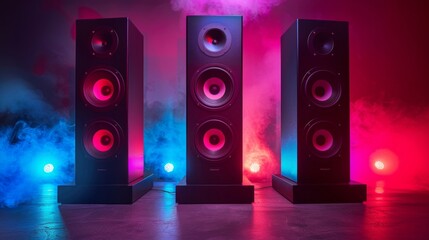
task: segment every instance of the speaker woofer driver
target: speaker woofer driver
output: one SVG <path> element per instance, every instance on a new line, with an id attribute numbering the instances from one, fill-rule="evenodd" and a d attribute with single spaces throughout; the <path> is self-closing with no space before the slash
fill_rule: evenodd
<path id="1" fill-rule="evenodd" d="M 341 130 L 339 127 L 328 121 L 324 121 L 314 120 L 307 124 L 306 129 L 306 143 L 312 154 L 313 154 L 320 158 L 330 158 L 338 153 L 342 145 Z"/>
<path id="2" fill-rule="evenodd" d="M 220 24 L 209 24 L 202 28 L 200 32 L 199 31 L 198 42 L 199 48 L 207 55 L 211 57 L 216 57 L 224 55 L 231 47 L 231 34 L 228 28 Z"/>
<path id="3" fill-rule="evenodd" d="M 194 96 L 196 101 L 206 107 L 215 109 L 222 108 L 228 106 L 233 97 L 234 93 L 234 88 L 233 81 L 232 77 L 226 69 L 221 67 L 214 66 L 212 67 L 207 67 L 198 72 L 195 78 L 194 77 L 195 86 L 192 92 Z"/>
<path id="4" fill-rule="evenodd" d="M 225 159 L 230 153 L 232 149 L 233 145 L 233 134 L 232 130 L 229 125 L 225 122 L 221 120 L 215 119 L 211 119 L 201 124 L 196 131 L 195 144 L 197 150 L 205 159 L 213 161 L 217 161 Z"/>
<path id="5" fill-rule="evenodd" d="M 122 131 L 120 127 L 117 123 L 113 122 L 100 120 L 101 121 L 96 121 L 90 124 L 85 128 L 85 132 L 83 138 L 84 147 L 89 155 L 95 158 L 99 159 L 103 159 L 108 158 L 114 156 L 117 152 L 119 148 L 121 140 L 122 135 Z"/>
<path id="6" fill-rule="evenodd" d="M 93 53 L 93 55 L 111 55 L 117 50 L 119 41 L 118 36 L 115 30 L 107 28 L 100 28 L 102 29 L 94 30 L 92 32 L 91 42 L 91 46 Z"/>
<path id="7" fill-rule="evenodd" d="M 325 70 L 310 70 L 304 77 L 303 84 L 304 82 L 304 87 L 305 95 L 311 102 L 317 106 L 326 108 L 334 105 L 338 102 L 340 98 L 342 93 L 341 82 L 339 75 L 333 72 Z"/>
<path id="8" fill-rule="evenodd" d="M 124 81 L 122 77 L 119 72 L 113 69 L 105 68 L 96 68 L 91 71 L 85 75 L 83 82 L 83 96 L 87 103 L 94 107 L 98 108 L 102 108 L 109 107 L 113 106 L 119 102 L 124 90 Z"/>

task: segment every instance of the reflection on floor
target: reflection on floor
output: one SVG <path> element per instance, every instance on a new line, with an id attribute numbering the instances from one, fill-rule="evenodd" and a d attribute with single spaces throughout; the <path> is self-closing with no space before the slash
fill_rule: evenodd
<path id="1" fill-rule="evenodd" d="M 363 204 L 313 204 L 293 205 L 275 191 L 269 186 L 255 185 L 255 204 L 218 204 L 176 205 L 175 200 L 175 183 L 156 182 L 153 189 L 132 205 L 57 205 L 56 200 L 56 186 L 44 185 L 37 201 L 11 209 L 0 209 L 0 239 L 172 239 L 369 239 L 429 239 L 429 192 L 417 191 L 391 191 L 384 189 L 382 193 L 376 193 L 374 188 L 368 188 L 368 201 Z"/>

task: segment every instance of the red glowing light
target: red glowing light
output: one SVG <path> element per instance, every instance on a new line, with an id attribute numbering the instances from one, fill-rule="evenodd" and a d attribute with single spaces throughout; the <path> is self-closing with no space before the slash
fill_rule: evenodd
<path id="1" fill-rule="evenodd" d="M 92 142 L 95 149 L 101 152 L 106 152 L 110 150 L 113 147 L 114 143 L 114 138 L 113 134 L 109 131 L 105 129 L 100 129 L 93 135 Z"/>
<path id="2" fill-rule="evenodd" d="M 375 189 L 375 193 L 379 194 L 383 194 L 384 192 L 384 188 L 382 187 L 376 187 Z"/>
<path id="3" fill-rule="evenodd" d="M 102 79 L 97 80 L 94 84 L 93 89 L 93 93 L 96 98 L 101 101 L 105 101 L 110 99 L 113 96 L 114 92 L 114 88 L 113 84 L 110 80 L 102 78 Z"/>
<path id="4" fill-rule="evenodd" d="M 205 39 L 207 43 L 213 44 L 214 39 L 210 36 L 206 36 L 206 39 Z"/>
<path id="5" fill-rule="evenodd" d="M 384 192 L 384 181 L 378 181 L 376 182 L 375 193 L 379 194 L 383 194 Z"/>
<path id="6" fill-rule="evenodd" d="M 257 163 L 252 163 L 250 166 L 250 170 L 252 173 L 256 173 L 260 171 L 260 165 Z"/>
<path id="7" fill-rule="evenodd" d="M 217 151 L 221 149 L 225 144 L 226 141 L 225 136 L 221 130 L 213 128 L 214 129 L 210 129 L 204 134 L 203 139 L 204 146 L 208 149 L 212 151 Z"/>
<path id="8" fill-rule="evenodd" d="M 390 175 L 396 172 L 399 162 L 397 155 L 388 149 L 380 149 L 371 154 L 370 159 L 371 168 L 374 173 L 381 175 Z"/>

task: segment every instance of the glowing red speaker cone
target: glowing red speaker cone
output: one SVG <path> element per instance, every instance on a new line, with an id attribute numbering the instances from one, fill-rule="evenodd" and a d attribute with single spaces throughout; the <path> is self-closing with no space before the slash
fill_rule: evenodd
<path id="1" fill-rule="evenodd" d="M 95 149 L 101 152 L 106 152 L 110 150 L 113 146 L 115 141 L 115 139 L 112 133 L 108 130 L 104 129 L 100 129 L 94 133 L 92 140 L 92 143 Z"/>
<path id="2" fill-rule="evenodd" d="M 200 124 L 196 132 L 195 145 L 199 153 L 207 159 L 216 161 L 221 160 L 227 157 L 230 152 L 232 148 L 234 139 L 232 130 L 228 123 L 218 119 L 212 119 Z"/>
<path id="3" fill-rule="evenodd" d="M 96 68 L 88 73 L 85 77 L 83 85 L 83 97 L 91 106 L 99 108 L 109 107 L 113 106 L 120 101 L 120 97 L 124 94 L 123 89 L 124 84 L 122 76 L 115 69 L 105 68 L 99 67 L 101 68 Z"/>
<path id="4" fill-rule="evenodd" d="M 203 139 L 204 146 L 209 150 L 212 151 L 217 151 L 223 148 L 225 144 L 225 136 L 221 130 L 215 128 L 211 128 L 213 129 L 210 129 L 204 134 Z"/>
<path id="5" fill-rule="evenodd" d="M 123 135 L 122 130 L 119 125 L 115 122 L 110 120 L 108 121 L 101 120 L 99 121 L 95 121 L 89 124 L 86 128 L 83 136 L 83 140 L 84 146 L 88 154 L 95 158 L 101 159 L 108 158 L 114 156 L 117 152 L 121 142 L 121 139 Z"/>
<path id="6" fill-rule="evenodd" d="M 93 90 L 94 97 L 101 101 L 107 101 L 112 98 L 113 94 L 114 96 L 115 89 L 113 84 L 110 80 L 103 78 L 98 80 L 94 83 Z"/>

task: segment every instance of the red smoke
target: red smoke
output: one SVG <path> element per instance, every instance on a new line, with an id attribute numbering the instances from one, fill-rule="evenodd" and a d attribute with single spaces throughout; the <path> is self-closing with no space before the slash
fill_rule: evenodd
<path id="1" fill-rule="evenodd" d="M 427 163 L 427 157 L 429 153 L 427 142 L 429 131 L 429 109 L 405 106 L 400 102 L 378 102 L 376 103 L 363 100 L 358 100 L 351 104 L 351 178 L 373 185 L 378 181 L 384 181 L 386 188 L 414 188 L 429 187 L 429 166 Z M 378 168 L 375 166 L 378 160 Z"/>

